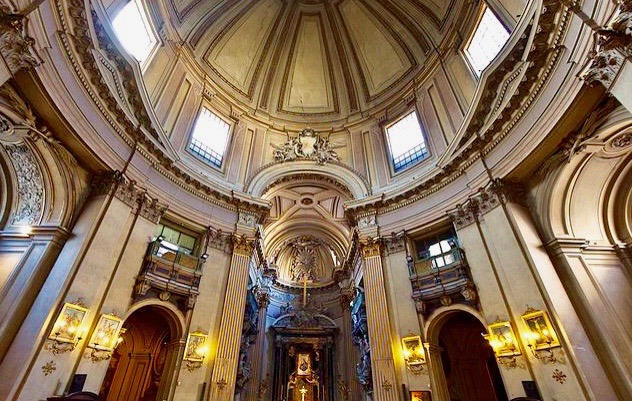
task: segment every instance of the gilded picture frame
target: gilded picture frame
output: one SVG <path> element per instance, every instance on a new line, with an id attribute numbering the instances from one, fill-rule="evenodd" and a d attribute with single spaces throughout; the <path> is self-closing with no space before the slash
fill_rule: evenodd
<path id="1" fill-rule="evenodd" d="M 89 346 L 96 349 L 106 351 L 113 351 L 117 344 L 120 332 L 123 325 L 123 320 L 115 315 L 107 314 L 102 314 L 94 330 L 90 341 Z"/>
<path id="2" fill-rule="evenodd" d="M 546 312 L 541 310 L 529 310 L 521 317 L 527 329 L 531 334 L 529 337 L 531 342 L 536 350 L 544 349 L 548 349 L 552 347 L 561 346 L 555 331 L 552 327 L 550 321 Z"/>
<path id="3" fill-rule="evenodd" d="M 489 339 L 497 357 L 510 356 L 516 355 L 520 353 L 510 321 L 499 321 L 493 323 L 488 326 Z"/>
<path id="4" fill-rule="evenodd" d="M 205 356 L 204 353 L 201 353 L 197 350 L 203 349 L 206 342 L 207 336 L 206 334 L 198 332 L 192 332 L 188 334 L 187 342 L 185 349 L 184 360 L 194 362 L 202 362 Z"/>
<path id="5" fill-rule="evenodd" d="M 410 391 L 410 401 L 431 401 L 431 392 L 429 391 Z"/>
<path id="6" fill-rule="evenodd" d="M 84 322 L 88 314 L 89 310 L 82 306 L 67 302 L 64 305 L 60 313 L 48 338 L 57 342 L 76 343 L 81 337 L 84 332 L 83 328 Z"/>

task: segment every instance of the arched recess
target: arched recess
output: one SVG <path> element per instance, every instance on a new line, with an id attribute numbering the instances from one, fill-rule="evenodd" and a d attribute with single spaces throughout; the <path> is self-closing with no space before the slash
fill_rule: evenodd
<path id="1" fill-rule="evenodd" d="M 0 359 L 7 366 L 24 360 L 23 350 L 31 348 L 35 340 L 46 313 L 33 313 L 39 317 L 33 320 L 25 319 L 37 297 L 46 298 L 42 305 L 52 302 L 54 296 L 52 291 L 40 292 L 67 238 L 89 192 L 89 175 L 66 149 L 45 126 L 39 125 L 37 116 L 9 83 L 5 83 L 0 89 L 0 162 L 4 179 L 3 189 L 5 206 L 0 209 L 0 293 L 4 295 L 0 299 L 0 317 L 5 323 L 0 329 L 0 337 L 6 340 L 0 343 Z M 16 337 L 17 330 L 22 330 L 25 334 Z M 63 279 L 53 285 L 61 287 Z M 33 325 L 25 328 L 25 324 Z"/>
<path id="2" fill-rule="evenodd" d="M 184 332 L 183 318 L 177 310 L 165 303 L 150 301 L 145 301 L 136 305 L 128 312 L 123 325 L 124 331 L 122 344 L 117 347 L 110 361 L 100 392 L 102 399 L 109 401 L 138 401 L 162 399 L 169 399 L 175 388 L 175 383 L 180 364 L 180 346 Z"/>
<path id="3" fill-rule="evenodd" d="M 341 184 L 351 193 L 353 199 L 360 199 L 370 195 L 369 183 L 357 173 L 348 167 L 341 164 L 318 164 L 313 161 L 293 161 L 295 162 L 277 163 L 267 166 L 255 174 L 248 182 L 246 186 L 246 193 L 259 197 L 263 195 L 271 185 L 280 182 L 287 177 L 294 176 L 298 177 L 308 175 L 312 176 L 316 175 Z"/>
<path id="4" fill-rule="evenodd" d="M 551 260 L 582 325 L 606 372 L 611 384 L 622 400 L 632 397 L 632 338 L 628 335 L 632 329 L 632 233 L 632 118 L 627 110 L 619 108 L 591 128 L 591 136 L 577 139 L 574 145 L 575 153 L 559 153 L 551 158 L 563 156 L 565 161 L 551 169 L 542 181 L 533 184 L 534 217 L 539 226 Z M 579 358 L 584 370 L 589 372 L 592 368 L 589 361 L 583 362 L 581 352 Z"/>

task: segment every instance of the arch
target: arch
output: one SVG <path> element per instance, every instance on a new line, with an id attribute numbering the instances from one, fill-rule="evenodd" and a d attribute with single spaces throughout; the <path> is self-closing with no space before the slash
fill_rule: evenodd
<path id="1" fill-rule="evenodd" d="M 360 199 L 370 195 L 370 191 L 369 186 L 365 179 L 356 172 L 341 163 L 335 164 L 326 164 L 320 165 L 312 161 L 294 161 L 292 162 L 276 163 L 268 165 L 257 172 L 249 181 L 246 185 L 246 193 L 256 197 L 262 196 L 270 185 L 280 181 L 285 177 L 303 174 L 307 174 L 321 176 L 326 179 L 329 179 L 341 184 L 349 191 L 354 199 Z"/>
<path id="2" fill-rule="evenodd" d="M 169 324 L 169 328 L 174 338 L 183 338 L 185 333 L 185 319 L 181 312 L 177 308 L 176 306 L 168 302 L 157 300 L 159 299 L 146 299 L 134 303 L 126 313 L 124 317 L 125 322 L 134 312 L 146 307 L 154 307 L 163 312 L 164 316 Z"/>
<path id="3" fill-rule="evenodd" d="M 590 140 L 590 147 L 579 143 L 578 148 L 586 147 L 586 149 L 571 156 L 566 163 L 561 164 L 551 171 L 544 181 L 535 186 L 534 191 L 537 211 L 535 215 L 545 235 L 545 241 L 561 237 L 570 237 L 587 240 L 599 244 L 615 244 L 631 236 L 630 214 L 626 209 L 632 188 L 629 183 L 632 172 L 631 164 L 632 150 L 630 143 L 632 136 L 632 119 L 627 111 L 619 109 L 610 115 L 607 121 L 601 123 Z M 625 221 L 614 215 L 625 210 Z"/>
<path id="4" fill-rule="evenodd" d="M 483 326 L 486 326 L 486 322 L 482 315 L 475 309 L 469 306 L 461 304 L 454 304 L 456 305 L 443 306 L 436 309 L 427 319 L 424 326 L 424 337 L 426 341 L 433 344 L 437 344 L 440 332 L 443 325 L 453 314 L 460 312 L 464 312 L 472 315 L 480 321 Z"/>
<path id="5" fill-rule="evenodd" d="M 138 303 L 127 311 L 123 325 L 125 330 L 122 344 L 114 351 L 102 384 L 100 394 L 102 398 L 111 401 L 131 400 L 138 401 L 149 399 L 166 399 L 174 389 L 174 381 L 177 376 L 181 362 L 180 358 L 184 332 L 183 316 L 175 311 L 175 307 L 167 303 L 154 300 L 146 300 Z"/>

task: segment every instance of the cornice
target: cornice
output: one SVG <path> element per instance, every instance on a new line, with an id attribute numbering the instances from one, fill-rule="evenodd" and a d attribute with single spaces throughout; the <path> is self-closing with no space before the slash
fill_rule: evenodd
<path id="1" fill-rule="evenodd" d="M 561 41 L 570 21 L 572 13 L 561 5 L 558 1 L 546 0 L 542 6 L 540 16 L 529 24 L 513 48 L 501 63 L 485 80 L 483 94 L 477 102 L 477 106 L 463 132 L 458 148 L 448 162 L 425 179 L 420 179 L 417 184 L 394 193 L 385 193 L 381 198 L 365 199 L 349 203 L 347 209 L 350 214 L 361 215 L 371 210 L 378 210 L 379 214 L 387 213 L 412 204 L 438 191 L 464 174 L 470 166 L 492 151 L 512 130 L 531 106 L 548 82 L 553 70 L 560 60 L 562 52 Z M 501 103 L 507 87 L 507 82 L 516 78 L 516 72 L 525 58 L 528 62 L 527 70 L 503 110 L 497 110 L 493 106 Z M 492 112 L 497 116 L 492 123 L 486 122 Z M 532 25 L 535 20 L 538 25 Z"/>
<path id="2" fill-rule="evenodd" d="M 66 56 L 78 79 L 97 108 L 111 127 L 128 146 L 135 147 L 149 161 L 153 168 L 178 186 L 199 197 L 218 206 L 234 211 L 238 208 L 260 212 L 266 212 L 268 208 L 266 203 L 250 199 L 245 195 L 241 197 L 233 191 L 227 190 L 222 191 L 204 183 L 176 165 L 174 161 L 166 152 L 146 110 L 130 64 L 109 41 L 98 18 L 93 10 L 87 10 L 82 0 L 55 0 L 55 8 L 62 29 L 57 33 Z M 90 32 L 90 23 L 86 17 L 89 11 L 100 50 L 104 51 L 108 58 L 113 61 L 118 73 L 123 79 L 128 100 L 138 124 L 133 123 L 121 108 L 104 79 L 92 52 L 95 43 Z"/>

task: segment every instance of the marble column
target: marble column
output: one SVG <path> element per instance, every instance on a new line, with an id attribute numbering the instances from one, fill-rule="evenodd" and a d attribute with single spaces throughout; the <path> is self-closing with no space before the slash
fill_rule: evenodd
<path id="1" fill-rule="evenodd" d="M 388 312 L 383 268 L 381 256 L 381 241 L 369 238 L 361 241 L 364 275 L 363 275 L 366 304 L 369 339 L 370 344 L 373 387 L 373 401 L 393 401 L 400 400 L 400 390 L 396 379 L 392 349 L 392 342 L 390 330 L 390 320 Z"/>
<path id="2" fill-rule="evenodd" d="M 241 336 L 243 321 L 243 312 L 245 307 L 248 279 L 249 262 L 252 254 L 252 241 L 243 236 L 234 235 L 233 240 L 233 248 L 230 269 L 222 315 L 221 324 L 217 341 L 217 351 L 210 386 L 209 399 L 215 401 L 232 401 L 234 397 L 234 389 L 236 381 L 237 365 L 239 358 Z"/>
<path id="3" fill-rule="evenodd" d="M 429 375 L 432 397 L 433 400 L 438 401 L 450 401 L 450 397 L 444 372 L 442 363 L 441 354 L 442 349 L 437 345 L 429 343 L 424 343 L 424 347 L 426 351 L 426 358 Z"/>
<path id="4" fill-rule="evenodd" d="M 269 290 L 266 288 L 260 288 L 255 295 L 257 300 L 258 308 L 257 333 L 256 341 L 252 350 L 252 366 L 251 364 L 252 374 L 248 384 L 246 400 L 249 401 L 256 401 L 260 399 L 259 394 L 262 377 L 262 355 L 264 355 L 265 349 L 264 350 L 266 331 L 265 333 L 266 323 L 266 318 L 267 308 L 269 304 Z"/>

